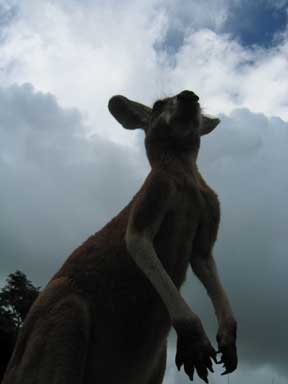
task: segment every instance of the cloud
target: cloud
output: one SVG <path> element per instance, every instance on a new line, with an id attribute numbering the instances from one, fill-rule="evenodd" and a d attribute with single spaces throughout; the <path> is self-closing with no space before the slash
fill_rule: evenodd
<path id="1" fill-rule="evenodd" d="M 286 230 L 288 226 L 288 216 L 285 206 L 288 183 L 286 167 L 288 156 L 285 148 L 288 138 L 288 123 L 278 118 L 268 118 L 262 114 L 252 113 L 248 110 L 235 110 L 228 116 L 222 115 L 222 123 L 217 130 L 203 141 L 200 162 L 200 168 L 211 186 L 213 186 L 219 195 L 222 208 L 222 220 L 219 237 L 215 251 L 220 271 L 229 292 L 239 324 L 240 356 L 247 365 L 264 365 L 276 367 L 287 375 L 286 355 L 286 326 L 288 319 L 287 298 L 285 294 L 287 262 L 286 253 Z M 207 307 L 207 300 L 202 300 L 199 309 L 211 328 L 211 311 Z M 199 284 L 194 284 L 185 290 L 192 307 L 195 304 L 190 296 L 197 299 L 197 293 L 193 294 L 193 290 L 199 291 Z"/>
<path id="2" fill-rule="evenodd" d="M 148 168 L 144 158 L 141 134 L 124 131 L 112 120 L 107 111 L 107 101 L 111 95 L 121 93 L 148 104 L 160 97 L 190 88 L 199 94 L 205 112 L 220 115 L 222 122 L 217 131 L 203 140 L 200 161 L 201 168 L 210 183 L 220 195 L 222 206 L 222 225 L 216 250 L 219 266 L 239 319 L 240 329 L 241 362 L 247 366 L 241 369 L 239 379 L 248 372 L 247 363 L 253 367 L 267 365 L 267 372 L 273 373 L 270 365 L 287 376 L 285 368 L 285 326 L 287 319 L 284 272 L 287 268 L 285 245 L 287 222 L 286 198 L 287 178 L 285 171 L 288 115 L 287 109 L 288 91 L 287 66 L 288 41 L 286 32 L 268 48 L 244 46 L 227 26 L 233 18 L 232 5 L 240 2 L 221 1 L 187 2 L 151 0 L 143 2 L 127 0 L 120 3 L 113 0 L 104 2 L 65 0 L 58 2 L 28 0 L 22 3 L 7 0 L 0 10 L 0 169 L 1 182 L 0 199 L 1 218 L 0 222 L 1 270 L 4 275 L 17 268 L 24 269 L 36 283 L 42 284 L 58 267 L 73 248 L 121 209 L 136 191 Z M 194 278 L 185 291 L 194 307 L 200 312 L 211 332 L 215 331 L 210 319 L 214 317 L 201 288 Z M 277 2 L 277 6 L 286 6 L 285 2 Z"/>
<path id="3" fill-rule="evenodd" d="M 88 138 L 84 135 L 85 129 L 80 113 L 76 110 L 62 109 L 52 95 L 35 92 L 31 85 L 15 86 L 0 89 L 0 171 L 1 185 L 0 200 L 1 274 L 5 275 L 15 269 L 22 269 L 38 283 L 43 284 L 64 260 L 71 250 L 84 240 L 86 236 L 96 231 L 131 198 L 131 193 L 136 190 L 141 176 L 141 163 L 139 166 L 137 153 L 128 148 L 117 145 L 96 135 Z"/>
<path id="4" fill-rule="evenodd" d="M 262 114 L 256 114 L 246 109 L 238 109 L 227 115 L 221 115 L 221 125 L 210 135 L 203 138 L 200 152 L 199 167 L 208 183 L 217 191 L 221 203 L 222 215 L 220 231 L 214 252 L 220 274 L 231 299 L 232 305 L 239 324 L 239 343 L 240 371 L 233 374 L 233 380 L 236 384 L 244 382 L 246 377 L 253 383 L 262 383 L 263 379 L 283 383 L 287 381 L 287 372 L 286 352 L 288 312 L 286 289 L 287 283 L 286 272 L 288 266 L 286 240 L 288 224 L 288 216 L 286 206 L 288 183 L 286 165 L 288 161 L 286 146 L 288 139 L 288 123 L 278 118 L 269 118 Z M 188 272 L 183 294 L 195 312 L 199 314 L 214 344 L 217 327 L 211 304 L 203 288 L 192 273 Z M 175 339 L 170 346 L 169 369 L 177 384 L 187 382 L 184 373 L 178 376 L 173 362 L 175 354 Z"/>
<path id="5" fill-rule="evenodd" d="M 237 1 L 231 1 L 231 6 L 229 14 L 223 27 L 223 31 L 231 33 L 236 39 L 240 40 L 243 45 L 248 46 L 254 44 L 261 46 L 268 47 L 273 45 L 281 33 L 284 32 L 287 27 L 287 15 L 288 1 L 282 1 L 260 0 L 252 2 L 245 0 Z"/>
<path id="6" fill-rule="evenodd" d="M 185 40 L 188 34 L 194 31 L 205 28 L 217 31 L 222 29 L 228 16 L 230 6 L 228 0 L 216 0 L 218 1 L 205 0 L 200 3 L 195 0 L 187 1 L 167 0 L 161 3 L 161 7 L 165 15 L 164 30 L 157 47 L 167 52 L 169 56 L 178 52 Z"/>
<path id="7" fill-rule="evenodd" d="M 5 85 L 27 82 L 32 83 L 37 89 L 55 94 L 62 107 L 78 107 L 93 131 L 119 142 L 126 143 L 130 136 L 124 131 L 115 132 L 105 113 L 106 103 L 111 94 L 123 93 L 130 97 L 151 104 L 156 98 L 188 88 L 195 90 L 203 99 L 208 112 L 227 113 L 238 107 L 287 119 L 288 80 L 286 75 L 288 43 L 286 33 L 271 48 L 244 47 L 223 27 L 216 29 L 217 20 L 231 20 L 229 1 L 206 1 L 200 6 L 193 2 L 162 2 L 158 0 L 144 2 L 123 1 L 120 8 L 114 1 L 104 2 L 85 2 L 80 6 L 78 2 L 27 1 L 18 5 L 17 16 L 6 31 L 6 38 L 0 46 L 0 84 Z M 170 45 L 172 52 L 166 49 Z M 185 21 L 184 16 L 190 20 Z"/>
<path id="8" fill-rule="evenodd" d="M 34 91 L 31 85 L 15 86 L 0 89 L 0 173 L 2 182 L 0 202 L 1 216 L 1 269 L 3 276 L 17 268 L 23 269 L 37 283 L 42 284 L 59 267 L 71 250 L 82 242 L 87 236 L 96 231 L 126 204 L 139 187 L 148 165 L 142 158 L 143 150 L 120 146 L 98 136 L 88 137 L 79 111 L 60 108 L 54 96 Z M 285 292 L 287 263 L 286 252 L 286 231 L 288 218 L 284 207 L 288 183 L 286 175 L 288 124 L 278 118 L 268 118 L 264 115 L 241 109 L 222 116 L 222 123 L 214 133 L 203 139 L 200 161 L 200 167 L 208 181 L 219 194 L 222 206 L 222 223 L 216 250 L 219 268 L 231 297 L 239 322 L 240 329 L 239 336 L 241 357 L 245 364 L 260 365 L 272 365 L 285 372 L 285 335 L 288 318 Z M 214 317 L 203 290 L 194 278 L 189 278 L 185 293 L 191 304 L 202 316 L 210 333 L 215 331 Z"/>
<path id="9" fill-rule="evenodd" d="M 57 3 L 46 1 L 36 3 L 28 0 L 25 6 L 20 5 L 18 9 L 18 17 L 9 30 L 7 38 L 0 48 L 1 56 L 0 65 L 2 69 L 1 83 L 5 85 L 27 82 L 31 83 L 37 88 L 56 95 L 61 105 L 65 107 L 77 106 L 89 120 L 98 132 L 107 135 L 107 128 L 109 136 L 113 139 L 116 133 L 109 131 L 106 115 L 102 113 L 109 97 L 116 93 L 127 93 L 131 97 L 143 97 L 143 83 L 139 80 L 144 77 L 146 86 L 151 86 L 154 93 L 157 74 L 157 67 L 155 72 L 155 64 L 153 44 L 161 23 L 153 7 L 147 2 L 145 6 L 133 5 L 131 1 L 124 5 L 112 7 L 110 2 L 80 7 L 73 2 L 67 2 Z M 137 28 L 130 22 L 137 19 Z M 123 49 L 126 45 L 130 50 Z M 126 133 L 121 133 L 124 138 Z"/>

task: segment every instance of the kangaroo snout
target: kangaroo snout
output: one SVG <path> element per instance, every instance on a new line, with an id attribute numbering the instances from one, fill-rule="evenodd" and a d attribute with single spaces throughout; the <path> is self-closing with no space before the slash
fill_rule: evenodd
<path id="1" fill-rule="evenodd" d="M 197 103 L 199 101 L 199 97 L 193 92 L 192 91 L 184 90 L 179 94 L 177 95 L 177 99 L 179 102 L 188 103 Z"/>

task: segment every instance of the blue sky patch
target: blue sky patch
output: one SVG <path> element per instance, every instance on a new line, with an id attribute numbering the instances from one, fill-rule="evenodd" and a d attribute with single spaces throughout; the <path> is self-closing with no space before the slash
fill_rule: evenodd
<path id="1" fill-rule="evenodd" d="M 183 44 L 184 42 L 184 34 L 185 36 L 184 30 L 181 30 L 177 28 L 172 28 L 168 29 L 163 39 L 155 44 L 154 47 L 156 51 L 164 51 L 171 57 L 175 55 Z"/>
<path id="2" fill-rule="evenodd" d="M 259 0 L 255 1 L 247 0 L 242 0 L 233 6 L 231 14 L 225 26 L 225 31 L 230 32 L 235 37 L 239 39 L 243 46 L 247 46 L 256 45 L 266 47 L 272 46 L 275 41 L 275 37 L 285 30 L 287 26 L 287 13 L 288 1 L 276 2 L 265 0 Z"/>
<path id="3" fill-rule="evenodd" d="M 203 28 L 209 28 L 213 30 L 217 33 L 228 33 L 245 47 L 257 45 L 261 47 L 268 48 L 276 44 L 281 33 L 287 29 L 288 0 L 231 0 L 228 9 L 227 7 L 228 15 L 227 19 L 219 29 L 216 24 L 208 23 L 211 25 L 198 25 L 191 10 L 188 13 L 177 15 L 176 21 L 171 17 L 170 24 L 165 35 L 160 42 L 155 43 L 155 50 L 163 51 L 170 57 L 175 56 L 184 43 L 185 35 L 189 29 L 197 30 Z"/>
<path id="4" fill-rule="evenodd" d="M 6 27 L 13 21 L 17 13 L 17 7 L 15 6 L 4 6 L 0 4 L 0 41 L 4 39 L 5 31 Z"/>

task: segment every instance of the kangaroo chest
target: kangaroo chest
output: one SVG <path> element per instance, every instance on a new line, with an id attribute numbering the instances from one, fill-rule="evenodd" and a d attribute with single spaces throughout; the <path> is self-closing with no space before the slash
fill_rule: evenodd
<path id="1" fill-rule="evenodd" d="M 208 187 L 201 189 L 191 186 L 179 192 L 173 208 L 167 214 L 155 239 L 154 245 L 157 253 L 163 265 L 176 285 L 180 287 L 184 280 L 186 273 L 193 251 L 194 241 L 201 226 L 201 231 L 207 231 L 207 235 L 210 239 L 211 236 L 216 237 L 220 214 L 218 199 L 216 194 Z"/>

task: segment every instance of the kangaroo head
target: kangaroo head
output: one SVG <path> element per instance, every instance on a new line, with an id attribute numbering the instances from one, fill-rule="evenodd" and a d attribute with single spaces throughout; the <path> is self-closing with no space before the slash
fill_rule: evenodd
<path id="1" fill-rule="evenodd" d="M 221 121 L 217 118 L 212 118 L 202 114 L 199 102 L 199 98 L 195 93 L 185 90 L 177 95 L 156 101 L 152 108 L 130 100 L 123 96 L 118 95 L 111 98 L 108 106 L 111 113 L 121 125 L 128 129 L 133 129 L 140 128 L 144 129 L 146 136 L 145 140 L 146 146 L 156 144 L 161 147 L 180 150 L 189 150 L 198 152 L 200 141 L 200 136 L 210 133 Z"/>

